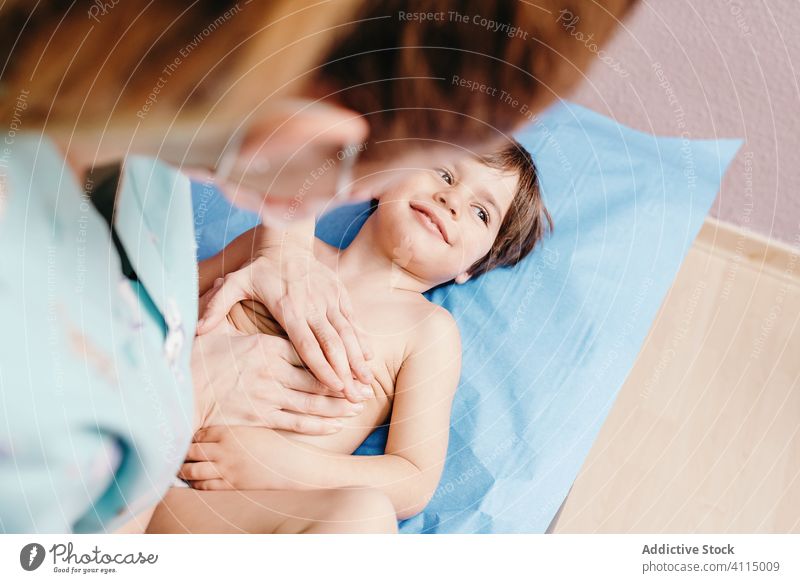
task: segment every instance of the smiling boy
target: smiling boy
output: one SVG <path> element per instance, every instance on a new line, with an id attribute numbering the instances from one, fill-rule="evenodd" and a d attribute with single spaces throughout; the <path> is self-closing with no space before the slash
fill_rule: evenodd
<path id="1" fill-rule="evenodd" d="M 451 402 L 460 378 L 460 337 L 454 318 L 444 309 L 428 301 L 422 293 L 447 281 L 461 284 L 498 266 L 513 266 L 533 249 L 551 223 L 541 198 L 535 166 L 529 154 L 515 142 L 497 154 L 464 158 L 452 166 L 409 170 L 378 194 L 372 213 L 351 244 L 341 251 L 317 240 L 315 251 L 318 259 L 335 271 L 348 289 L 357 318 L 375 353 L 371 366 L 375 381 L 368 389 L 371 396 L 361 408 L 326 435 L 310 435 L 252 427 L 215 426 L 198 431 L 179 475 L 198 490 L 265 490 L 286 492 L 332 488 L 365 487 L 383 492 L 390 499 L 399 520 L 420 513 L 433 494 L 441 475 L 447 450 Z M 261 304 L 242 301 L 213 333 L 222 334 L 284 333 Z M 157 511 L 150 530 L 171 531 L 192 509 L 181 501 L 189 492 L 174 488 L 161 505 L 170 511 Z M 377 426 L 390 422 L 384 456 L 354 456 L 350 455 Z"/>

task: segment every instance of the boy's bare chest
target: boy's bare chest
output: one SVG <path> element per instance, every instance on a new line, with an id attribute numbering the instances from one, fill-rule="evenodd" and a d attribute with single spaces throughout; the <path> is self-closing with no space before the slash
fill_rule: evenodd
<path id="1" fill-rule="evenodd" d="M 416 324 L 413 317 L 413 310 L 402 303 L 377 300 L 360 300 L 354 297 L 353 302 L 356 324 L 362 337 L 368 342 L 374 356 L 368 363 L 380 386 L 375 388 L 391 399 L 394 392 L 395 381 L 414 337 Z"/>
<path id="2" fill-rule="evenodd" d="M 414 309 L 407 302 L 382 300 L 378 298 L 362 298 L 354 297 L 352 302 L 354 311 L 354 324 L 361 338 L 367 342 L 374 357 L 367 362 L 377 381 L 373 385 L 376 397 L 392 398 L 396 379 L 419 323 L 414 317 Z M 236 328 L 245 333 L 260 333 L 286 337 L 285 331 L 266 309 L 262 305 L 249 302 L 243 302 L 232 309 L 229 317 Z"/>
<path id="3" fill-rule="evenodd" d="M 319 436 L 310 436 L 291 434 L 293 438 L 334 451 L 351 453 L 376 426 L 389 421 L 397 378 L 419 322 L 415 320 L 413 306 L 401 302 L 351 297 L 356 324 L 361 337 L 368 342 L 374 357 L 367 362 L 376 380 L 372 383 L 373 397 L 364 401 L 364 411 L 353 417 L 341 418 L 344 428 L 336 434 Z M 255 332 L 286 336 L 281 327 L 266 311 L 259 308 L 254 312 L 240 304 L 229 316 L 240 331 L 251 333 Z"/>

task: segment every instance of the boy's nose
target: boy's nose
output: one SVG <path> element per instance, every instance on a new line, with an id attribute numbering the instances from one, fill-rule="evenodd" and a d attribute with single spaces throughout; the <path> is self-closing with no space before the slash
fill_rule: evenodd
<path id="1" fill-rule="evenodd" d="M 460 210 L 460 206 L 459 197 L 451 193 L 438 192 L 434 195 L 435 201 L 441 206 L 445 207 L 449 212 L 452 218 L 456 220 L 459 218 Z"/>

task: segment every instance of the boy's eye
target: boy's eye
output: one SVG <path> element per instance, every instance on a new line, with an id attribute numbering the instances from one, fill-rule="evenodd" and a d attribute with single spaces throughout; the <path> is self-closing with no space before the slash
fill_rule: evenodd
<path id="1" fill-rule="evenodd" d="M 448 170 L 440 167 L 437 171 L 442 179 L 449 185 L 453 185 L 454 181 L 452 174 Z"/>
<path id="2" fill-rule="evenodd" d="M 487 211 L 481 207 L 474 207 L 476 214 L 481 221 L 485 224 L 488 224 L 489 220 L 489 217 Z"/>

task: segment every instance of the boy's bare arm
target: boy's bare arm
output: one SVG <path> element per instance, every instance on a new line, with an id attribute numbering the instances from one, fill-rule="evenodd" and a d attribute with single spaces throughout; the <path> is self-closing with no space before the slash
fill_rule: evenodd
<path id="1" fill-rule="evenodd" d="M 419 342 L 404 362 L 397 379 L 391 421 L 385 456 L 355 456 L 335 453 L 285 437 L 267 429 L 242 427 L 213 427 L 199 431 L 180 475 L 199 489 L 310 489 L 361 486 L 380 488 L 391 498 L 400 519 L 408 518 L 422 511 L 434 493 L 442 472 L 448 444 L 451 405 L 460 373 L 460 340 L 457 328 L 449 314 L 437 312 L 435 316 L 416 332 Z"/>
<path id="2" fill-rule="evenodd" d="M 381 468 L 376 472 L 375 481 L 368 484 L 382 488 L 394 502 L 400 518 L 412 516 L 422 511 L 433 495 L 441 477 L 448 446 L 452 400 L 458 385 L 461 367 L 461 347 L 459 331 L 451 315 L 443 309 L 437 308 L 424 326 L 414 333 L 417 339 L 416 346 L 403 363 L 396 382 L 391 419 L 384 457 L 399 458 L 415 466 L 410 475 L 400 476 Z M 351 456 L 352 459 L 365 456 Z"/>

